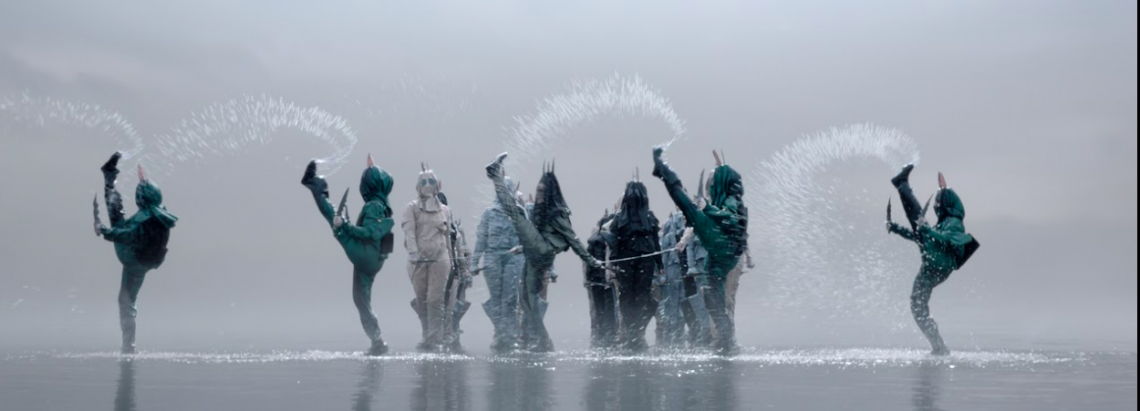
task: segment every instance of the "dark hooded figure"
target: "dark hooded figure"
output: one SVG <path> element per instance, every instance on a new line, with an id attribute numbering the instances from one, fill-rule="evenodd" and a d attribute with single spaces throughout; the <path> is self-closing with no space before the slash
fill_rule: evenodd
<path id="1" fill-rule="evenodd" d="M 727 310 L 725 289 L 728 273 L 736 266 L 743 251 L 746 238 L 747 214 L 743 210 L 743 186 L 740 174 L 728 165 L 722 165 L 719 156 L 709 189 L 709 202 L 704 208 L 699 208 L 686 193 L 678 176 L 663 160 L 664 147 L 654 147 L 653 154 L 655 165 L 653 175 L 662 179 L 671 198 L 684 215 L 687 223 L 701 242 L 708 254 L 706 266 L 708 288 L 704 296 L 706 307 L 710 314 L 715 330 L 713 348 L 723 355 L 732 355 L 737 351 L 734 325 Z"/>
<path id="2" fill-rule="evenodd" d="M 534 211 L 529 220 L 524 208 L 516 205 L 514 192 L 505 184 L 502 164 L 508 153 L 501 153 L 486 169 L 488 178 L 492 180 L 499 202 L 504 205 L 504 210 L 510 217 L 519 236 L 526 262 L 526 269 L 523 277 L 520 303 L 522 314 L 522 331 L 521 344 L 524 349 L 536 352 L 552 352 L 554 348 L 539 311 L 539 304 L 547 272 L 552 268 L 555 255 L 571 249 L 589 266 L 601 266 L 600 262 L 589 254 L 574 232 L 570 222 L 570 211 L 564 200 L 559 184 L 552 167 L 544 172 L 536 189 Z"/>
<path id="3" fill-rule="evenodd" d="M 620 338 L 622 348 L 637 351 L 643 351 L 649 348 L 645 338 L 646 329 L 656 313 L 657 303 L 652 294 L 653 282 L 657 274 L 664 266 L 660 255 L 639 258 L 639 257 L 660 252 L 659 221 L 649 208 L 649 199 L 646 186 L 639 181 L 628 182 L 621 204 L 620 210 L 612 222 L 610 230 L 616 238 L 616 248 L 612 255 L 612 260 L 625 260 L 617 264 L 620 295 L 621 326 L 622 330 Z"/>
<path id="4" fill-rule="evenodd" d="M 966 233 L 964 225 L 965 211 L 962 201 L 953 189 L 948 187 L 943 176 L 939 174 L 939 191 L 933 196 L 938 223 L 931 227 L 925 220 L 926 209 L 920 205 L 909 183 L 909 176 L 915 165 L 907 165 L 891 182 L 898 190 L 910 227 L 908 228 L 890 221 L 889 206 L 887 227 L 889 231 L 918 244 L 922 254 L 922 264 L 919 273 L 914 282 L 911 299 L 911 310 L 917 324 L 932 346 L 934 355 L 948 355 L 950 351 L 943 341 L 936 322 L 930 315 L 929 303 L 933 289 L 947 280 L 951 273 L 961 268 L 979 247 L 979 243 L 971 235 Z"/>
<path id="5" fill-rule="evenodd" d="M 104 177 L 105 200 L 108 210 L 111 228 L 104 226 L 100 221 L 96 202 L 95 209 L 95 233 L 114 244 L 116 255 L 123 266 L 118 300 L 122 335 L 122 352 L 126 354 L 134 353 L 137 309 L 136 301 L 147 272 L 159 268 L 165 260 L 170 231 L 179 219 L 168 212 L 162 204 L 162 193 L 158 186 L 146 179 L 140 164 L 139 169 L 139 181 L 136 191 L 136 204 L 139 211 L 128 219 L 124 218 L 122 199 L 114 184 L 118 173 L 117 164 L 122 154 L 117 152 L 101 168 Z"/>
<path id="6" fill-rule="evenodd" d="M 328 199 L 328 185 L 324 178 L 316 174 L 317 168 L 316 161 L 309 162 L 301 183 L 310 190 L 321 214 L 329 223 L 335 237 L 341 245 L 354 267 L 353 278 L 353 298 L 365 332 L 372 342 L 369 354 L 376 356 L 386 354 L 389 349 L 382 338 L 377 319 L 371 307 L 371 291 L 374 280 L 393 248 L 393 237 L 391 233 L 394 224 L 388 198 L 394 183 L 390 175 L 376 165 L 369 154 L 366 168 L 362 175 L 359 188 L 365 204 L 355 224 L 350 223 L 346 209 L 347 192 L 336 210 Z"/>
<path id="7" fill-rule="evenodd" d="M 608 278 L 606 270 L 600 267 L 585 266 L 584 271 L 584 278 L 590 304 L 591 330 L 591 347 L 597 349 L 612 348 L 617 341 L 618 314 L 616 297 L 617 291 L 614 283 Z M 614 214 L 609 214 L 607 209 L 606 214 L 599 220 L 592 235 L 587 241 L 587 252 L 596 259 L 603 261 L 609 259 L 607 255 L 616 245 L 616 237 L 604 227 L 614 219 Z"/>

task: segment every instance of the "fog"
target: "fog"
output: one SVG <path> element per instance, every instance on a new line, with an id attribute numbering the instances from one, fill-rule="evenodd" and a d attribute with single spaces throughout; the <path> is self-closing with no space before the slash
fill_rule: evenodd
<path id="1" fill-rule="evenodd" d="M 941 170 L 962 196 L 969 213 L 965 224 L 983 245 L 977 255 L 934 294 L 933 309 L 951 346 L 1039 349 L 1057 341 L 1135 351 L 1137 315 L 1137 9 L 1133 2 L 1006 1 L 908 2 L 728 2 L 696 6 L 674 2 L 580 2 L 490 1 L 444 5 L 355 1 L 78 2 L 48 0 L 0 4 L 0 98 L 22 96 L 95 104 L 128 120 L 150 153 L 160 136 L 191 114 L 230 99 L 262 95 L 340 116 L 359 139 L 340 171 L 327 177 L 333 194 L 351 186 L 352 214 L 362 205 L 356 186 L 368 152 L 396 179 L 390 200 L 398 212 L 412 198 L 420 162 L 430 162 L 471 238 L 489 186 L 482 167 L 513 141 L 512 126 L 540 112 L 546 99 L 579 89 L 573 81 L 637 78 L 669 103 L 685 129 L 667 157 L 689 185 L 714 163 L 709 150 L 724 150 L 730 163 L 749 178 L 758 165 L 792 142 L 830 127 L 869 122 L 903 131 L 918 144 L 922 160 L 914 176 L 919 198 L 932 194 Z M 169 210 L 180 217 L 164 267 L 148 275 L 139 300 L 140 349 L 364 349 L 366 342 L 351 301 L 351 267 L 299 181 L 307 160 L 331 155 L 329 144 L 287 126 L 228 155 L 205 155 L 197 161 L 151 164 Z M 99 167 L 122 143 L 112 131 L 9 115 L 0 109 L 0 330 L 0 347 L 115 349 L 119 342 L 116 300 L 120 268 L 111 245 L 91 233 L 90 198 L 102 188 Z M 662 220 L 673 210 L 660 182 L 649 176 L 651 146 L 672 139 L 675 131 L 658 116 L 604 110 L 587 121 L 568 125 L 534 160 L 554 159 L 578 234 L 583 240 L 638 167 L 652 194 L 652 208 Z M 820 310 L 778 311 L 772 301 L 774 274 L 757 270 L 743 276 L 737 312 L 740 343 L 752 347 L 823 345 L 924 345 L 907 317 Z M 585 348 L 590 325 L 579 260 L 567 253 L 558 257 L 546 323 L 559 348 Z M 377 278 L 372 300 L 386 339 L 395 349 L 408 350 L 419 340 L 404 252 L 399 246 Z M 836 165 L 819 178 L 863 189 L 874 204 L 838 200 L 836 205 L 871 217 L 851 224 L 879 226 L 894 169 L 880 162 L 860 160 Z M 480 351 L 490 344 L 491 324 L 478 305 L 488 296 L 481 276 L 468 296 L 476 304 L 464 320 L 464 344 Z M 881 302 L 905 307 L 919 257 L 917 251 L 905 255 L 913 266 L 898 294 Z M 532 192 L 539 171 L 514 162 L 507 167 Z M 134 186 L 119 184 L 125 197 L 133 198 Z"/>

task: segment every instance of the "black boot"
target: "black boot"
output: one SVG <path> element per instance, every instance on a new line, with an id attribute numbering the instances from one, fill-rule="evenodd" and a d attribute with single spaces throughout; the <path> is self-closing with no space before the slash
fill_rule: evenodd
<path id="1" fill-rule="evenodd" d="M 119 172 L 117 165 L 122 156 L 122 152 L 115 152 L 105 164 L 101 168 L 105 181 L 105 187 L 110 188 L 114 187 L 117 176 Z"/>
<path id="2" fill-rule="evenodd" d="M 915 166 L 914 164 L 908 164 L 904 166 L 898 175 L 891 179 L 892 184 L 897 188 L 904 184 L 909 182 L 909 177 Z"/>
<path id="3" fill-rule="evenodd" d="M 389 349 L 386 343 L 381 339 L 373 341 L 373 342 L 368 353 L 369 356 L 382 356 L 388 353 Z"/>
<path id="4" fill-rule="evenodd" d="M 328 195 L 328 186 L 326 181 L 322 177 L 317 175 L 317 164 L 316 160 L 312 160 L 307 166 L 303 177 L 301 181 L 301 184 L 308 188 L 315 194 L 323 194 L 326 198 Z"/>

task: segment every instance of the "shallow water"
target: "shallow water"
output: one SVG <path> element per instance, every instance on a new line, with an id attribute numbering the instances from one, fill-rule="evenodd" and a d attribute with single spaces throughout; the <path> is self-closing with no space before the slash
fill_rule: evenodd
<path id="1" fill-rule="evenodd" d="M 553 355 L 445 356 L 400 353 L 372 360 L 357 352 L 310 351 L 185 353 L 179 352 L 143 352 L 127 360 L 114 353 L 49 352 L 9 354 L 0 361 L 0 409 L 9 410 L 484 410 L 742 410 L 783 409 L 816 410 L 1131 410 L 1137 407 L 1137 361 L 1134 353 L 964 351 L 939 360 L 919 351 L 880 349 L 816 349 L 808 350 L 749 350 L 730 360 L 695 353 L 673 352 L 636 356 L 604 355 L 592 352 L 561 352 Z"/>

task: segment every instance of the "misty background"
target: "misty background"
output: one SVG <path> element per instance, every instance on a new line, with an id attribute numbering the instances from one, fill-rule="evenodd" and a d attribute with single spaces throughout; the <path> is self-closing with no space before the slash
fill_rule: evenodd
<path id="1" fill-rule="evenodd" d="M 1137 5 L 1120 1 L 794 2 L 729 2 L 695 6 L 672 2 L 584 2 L 492 1 L 441 5 L 340 1 L 83 2 L 46 0 L 0 4 L 0 96 L 22 94 L 98 104 L 123 115 L 145 140 L 214 102 L 260 93 L 343 116 L 360 138 L 348 164 L 328 181 L 335 196 L 350 186 L 352 214 L 359 212 L 358 178 L 368 152 L 397 180 L 390 198 L 397 212 L 416 195 L 413 186 L 421 160 L 431 163 L 472 240 L 487 183 L 482 167 L 505 148 L 514 117 L 534 113 L 536 102 L 566 90 L 571 80 L 637 75 L 671 101 L 688 130 L 667 156 L 689 185 L 713 162 L 708 150 L 724 149 L 731 164 L 747 176 L 762 160 L 805 135 L 834 126 L 867 122 L 903 130 L 917 141 L 923 158 L 913 178 L 920 198 L 934 191 L 936 172 L 943 170 L 968 207 L 967 227 L 983 244 L 978 254 L 935 293 L 932 308 L 951 347 L 1044 349 L 1059 342 L 1136 351 L 1137 297 Z M 307 160 L 329 154 L 327 145 L 298 130 L 282 129 L 269 144 L 179 167 L 158 181 L 170 211 L 180 217 L 164 267 L 149 274 L 139 298 L 140 349 L 363 349 L 367 343 L 351 301 L 351 267 L 299 181 Z M 99 131 L 49 123 L 34 127 L 0 116 L 0 293 L 0 347 L 114 349 L 120 344 L 116 304 L 120 269 L 111 246 L 91 231 L 90 197 L 102 191 L 99 167 L 118 146 Z M 580 238 L 586 238 L 602 211 L 617 200 L 636 165 L 651 191 L 653 208 L 662 221 L 673 208 L 651 171 L 650 147 L 673 136 L 667 125 L 656 119 L 604 115 L 592 123 L 570 128 L 542 156 L 557 159 L 557 169 Z M 747 346 L 866 345 L 924 346 L 918 331 L 898 318 L 769 310 L 768 274 L 753 271 L 744 275 L 736 308 L 740 343 Z M 377 278 L 372 301 L 387 341 L 397 350 L 409 350 L 419 339 L 403 251 L 399 246 Z M 558 348 L 586 348 L 590 326 L 579 260 L 568 254 L 558 257 L 547 323 Z M 827 173 L 875 198 L 864 224 L 878 225 L 894 170 L 874 161 L 839 164 Z M 491 324 L 477 304 L 464 320 L 464 344 L 478 352 L 490 345 Z M 906 274 L 895 302 L 906 307 L 912 274 Z M 481 276 L 468 298 L 479 305 L 487 296 Z M 517 175 L 531 192 L 539 175 Z M 134 186 L 119 185 L 126 199 L 133 198 Z"/>

